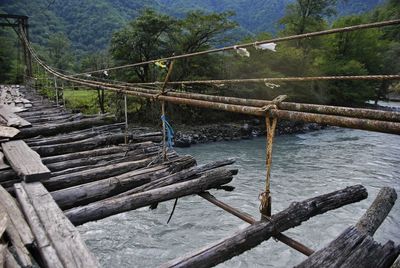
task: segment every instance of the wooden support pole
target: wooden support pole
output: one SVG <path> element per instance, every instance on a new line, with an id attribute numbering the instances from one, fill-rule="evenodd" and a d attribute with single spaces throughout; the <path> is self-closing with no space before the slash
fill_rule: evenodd
<path id="1" fill-rule="evenodd" d="M 163 120 L 162 119 L 163 138 L 163 160 L 166 161 L 167 151 L 166 140 L 166 136 L 165 109 L 165 101 L 161 101 L 161 113 Z M 168 82 L 174 66 L 174 61 L 172 61 L 168 66 L 168 71 L 164 81 L 164 83 L 161 90 L 161 94 L 165 94 L 165 89 Z"/>
<path id="2" fill-rule="evenodd" d="M 128 144 L 128 115 L 127 99 L 127 95 L 125 93 L 124 96 L 124 108 L 125 124 L 125 144 Z"/>
<path id="3" fill-rule="evenodd" d="M 59 106 L 59 99 L 58 92 L 57 79 L 55 75 L 54 78 L 54 83 L 55 93 L 56 105 Z"/>
<path id="4" fill-rule="evenodd" d="M 234 208 L 223 202 L 217 199 L 212 195 L 208 192 L 203 192 L 198 195 L 215 205 L 221 208 L 231 214 L 237 217 L 250 224 L 256 223 L 256 221 L 251 215 Z M 275 238 L 292 248 L 298 251 L 307 256 L 309 256 L 315 252 L 311 249 L 297 241 L 283 234 L 280 233 L 273 236 Z"/>
<path id="5" fill-rule="evenodd" d="M 272 236 L 276 234 L 297 226 L 312 217 L 343 206 L 352 203 L 360 201 L 368 197 L 367 191 L 362 185 L 357 185 L 319 196 L 300 202 L 294 202 L 286 209 L 274 215 L 267 221 L 260 221 L 253 224 L 229 237 L 195 252 L 168 262 L 160 267 L 195 267 L 197 268 L 214 266 L 242 253 L 258 245 Z"/>

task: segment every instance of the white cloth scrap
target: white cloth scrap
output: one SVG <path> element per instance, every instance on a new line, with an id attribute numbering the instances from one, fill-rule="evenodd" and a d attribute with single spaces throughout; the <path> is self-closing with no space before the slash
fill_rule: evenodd
<path id="1" fill-rule="evenodd" d="M 235 46 L 234 47 L 235 51 L 236 49 L 237 54 L 238 54 L 243 57 L 250 57 L 250 53 L 248 52 L 246 48 L 242 48 Z"/>
<path id="2" fill-rule="evenodd" d="M 258 49 L 265 50 L 270 50 L 276 52 L 276 45 L 278 44 L 274 43 L 266 43 L 264 44 L 260 44 L 255 46 L 257 50 Z"/>

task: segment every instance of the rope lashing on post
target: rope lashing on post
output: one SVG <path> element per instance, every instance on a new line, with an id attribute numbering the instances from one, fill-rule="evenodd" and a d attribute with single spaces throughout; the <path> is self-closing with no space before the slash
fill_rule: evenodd
<path id="1" fill-rule="evenodd" d="M 265 190 L 259 195 L 260 205 L 259 209 L 262 216 L 267 216 L 267 217 L 271 216 L 271 206 L 270 183 L 271 170 L 272 158 L 272 150 L 274 138 L 277 122 L 277 118 L 271 115 L 270 111 L 274 109 L 278 109 L 280 103 L 288 97 L 285 95 L 280 95 L 273 100 L 272 103 L 261 108 L 261 110 L 265 112 L 266 126 L 266 137 L 267 141 L 266 152 L 266 168 L 267 170 L 266 175 L 266 179 Z"/>
<path id="2" fill-rule="evenodd" d="M 173 145 L 173 142 L 174 132 L 172 127 L 167 120 L 165 115 L 164 113 L 161 117 L 161 119 L 166 128 L 167 140 L 168 148 L 171 149 L 172 149 Z"/>

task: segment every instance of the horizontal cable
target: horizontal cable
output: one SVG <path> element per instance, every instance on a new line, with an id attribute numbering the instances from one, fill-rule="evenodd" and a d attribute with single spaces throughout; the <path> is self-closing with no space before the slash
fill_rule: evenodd
<path id="1" fill-rule="evenodd" d="M 175 85 L 198 84 L 210 84 L 215 85 L 228 84 L 251 83 L 276 82 L 295 82 L 318 81 L 346 80 L 400 80 L 400 75 L 361 75 L 357 76 L 329 76 L 307 77 L 288 77 L 266 78 L 261 78 L 239 79 L 232 79 L 210 80 L 202 80 L 182 81 L 178 81 L 168 82 L 169 85 Z M 132 85 L 155 85 L 164 84 L 160 80 L 155 82 L 139 83 L 129 83 Z"/>
<path id="2" fill-rule="evenodd" d="M 98 73 L 106 71 L 116 70 L 121 69 L 145 65 L 153 63 L 160 61 L 165 61 L 169 60 L 186 58 L 213 53 L 249 47 L 262 45 L 263 44 L 280 42 L 313 37 L 338 33 L 347 32 L 364 29 L 374 28 L 395 25 L 400 23 L 400 19 L 395 19 L 397 20 L 393 20 L 357 25 L 340 28 L 325 30 L 321 31 L 283 37 L 274 38 L 266 40 L 261 41 L 257 41 L 250 43 L 246 43 L 238 45 L 230 46 L 203 51 L 162 58 L 147 61 L 136 63 L 118 66 L 81 73 L 73 76 L 81 75 Z"/>

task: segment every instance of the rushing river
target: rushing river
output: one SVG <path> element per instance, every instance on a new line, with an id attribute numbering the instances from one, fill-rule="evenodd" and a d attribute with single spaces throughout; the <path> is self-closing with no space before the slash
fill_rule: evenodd
<path id="1" fill-rule="evenodd" d="M 284 233 L 315 249 L 319 249 L 328 243 L 350 225 L 355 223 L 372 201 L 381 187 L 386 186 L 394 187 L 400 196 L 400 137 L 393 135 L 338 128 L 331 128 L 325 130 L 302 134 L 275 137 L 271 184 L 273 199 L 273 213 L 284 209 L 293 201 L 301 200 L 356 184 L 362 184 L 367 188 L 369 195 L 368 199 L 310 219 L 302 225 Z M 104 267 L 155 267 L 165 262 L 225 237 L 248 225 L 197 196 L 192 196 L 179 199 L 175 213 L 170 223 L 166 223 L 173 205 L 173 201 L 163 203 L 155 210 L 151 211 L 147 208 L 118 215 L 96 222 L 89 223 L 79 228 L 88 245 Z M 200 163 L 232 157 L 237 159 L 235 167 L 239 169 L 239 173 L 231 184 L 237 188 L 233 192 L 211 191 L 221 200 L 258 218 L 258 195 L 264 186 L 265 170 L 265 141 L 262 137 L 257 139 L 232 142 L 223 142 L 199 145 L 177 151 L 181 154 L 192 154 Z M 218 266 L 221 267 L 290 267 L 306 259 L 303 255 L 274 240 L 269 240 L 257 247 Z M 400 244 L 400 199 L 374 237 L 380 242 L 390 239 Z"/>

